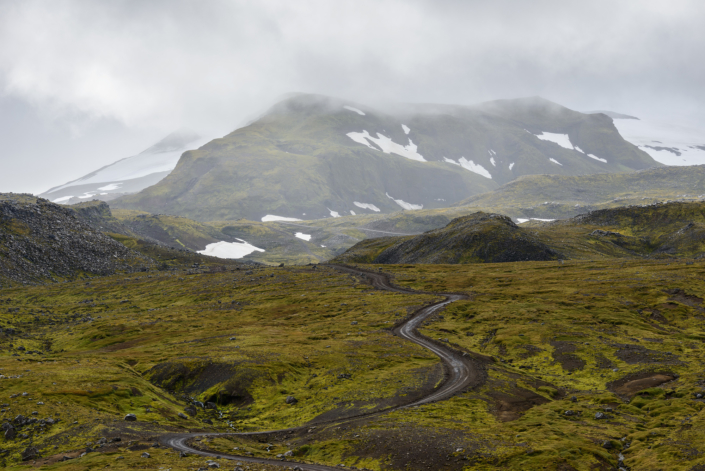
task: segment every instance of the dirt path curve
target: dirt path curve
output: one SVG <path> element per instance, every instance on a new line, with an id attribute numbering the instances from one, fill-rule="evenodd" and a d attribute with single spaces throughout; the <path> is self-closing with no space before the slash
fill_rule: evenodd
<path id="1" fill-rule="evenodd" d="M 456 351 L 449 347 L 421 335 L 417 330 L 424 320 L 453 302 L 466 297 L 461 294 L 423 293 L 394 286 L 387 274 L 341 265 L 327 265 L 328 267 L 365 278 L 374 287 L 381 290 L 412 294 L 433 294 L 445 296 L 444 300 L 421 308 L 393 329 L 394 334 L 417 344 L 431 351 L 439 357 L 444 367 L 445 379 L 431 394 L 413 402 L 379 411 L 347 418 L 308 424 L 304 427 L 264 432 L 230 433 L 191 433 L 171 434 L 160 437 L 160 443 L 176 450 L 208 457 L 240 461 L 244 463 L 265 464 L 287 467 L 297 467 L 306 471 L 331 471 L 340 470 L 340 467 L 301 463 L 287 460 L 260 458 L 227 454 L 194 448 L 188 443 L 190 439 L 201 436 L 249 436 L 270 433 L 279 433 L 307 429 L 312 425 L 320 426 L 333 423 L 340 424 L 374 417 L 398 410 L 447 399 L 469 388 L 478 386 L 484 382 L 484 371 L 480 362 L 467 354 Z"/>

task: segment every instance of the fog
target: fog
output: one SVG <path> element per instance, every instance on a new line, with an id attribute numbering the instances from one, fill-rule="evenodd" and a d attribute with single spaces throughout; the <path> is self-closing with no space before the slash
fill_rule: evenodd
<path id="1" fill-rule="evenodd" d="M 698 123 L 705 121 L 705 65 L 701 58 L 705 45 L 705 3 L 698 1 L 482 1 L 338 0 L 305 1 L 129 0 L 105 2 L 60 0 L 0 0 L 0 191 L 39 192 L 124 157 L 136 154 L 173 130 L 187 126 L 203 135 L 224 135 L 271 105 L 275 98 L 289 92 L 308 92 L 343 97 L 373 106 L 385 102 L 412 102 L 470 104 L 493 99 L 539 95 L 577 110 L 598 109 Z"/>

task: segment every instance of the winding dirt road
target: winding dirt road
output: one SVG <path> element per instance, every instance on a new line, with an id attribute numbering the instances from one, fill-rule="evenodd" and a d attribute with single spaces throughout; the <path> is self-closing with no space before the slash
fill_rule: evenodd
<path id="1" fill-rule="evenodd" d="M 381 415 L 398 410 L 447 399 L 462 391 L 481 384 L 484 380 L 484 372 L 480 362 L 468 355 L 454 350 L 449 347 L 423 336 L 418 331 L 418 327 L 429 317 L 451 303 L 466 297 L 458 294 L 422 293 L 394 286 L 386 274 L 340 265 L 328 265 L 328 267 L 365 278 L 377 289 L 412 294 L 434 294 L 445 296 L 444 300 L 420 309 L 393 329 L 394 334 L 417 344 L 431 351 L 439 357 L 444 367 L 445 378 L 441 385 L 427 396 L 410 403 L 370 413 L 342 419 L 308 424 L 304 427 L 264 432 L 234 433 L 186 433 L 165 435 L 160 438 L 161 443 L 176 450 L 208 457 L 235 460 L 245 463 L 262 464 L 291 467 L 298 466 L 301 470 L 320 471 L 331 471 L 340 470 L 340 467 L 300 463 L 288 460 L 272 459 L 226 454 L 194 448 L 188 442 L 193 438 L 201 436 L 247 436 L 295 431 L 309 428 L 313 425 L 319 426 L 333 423 L 340 424 Z"/>

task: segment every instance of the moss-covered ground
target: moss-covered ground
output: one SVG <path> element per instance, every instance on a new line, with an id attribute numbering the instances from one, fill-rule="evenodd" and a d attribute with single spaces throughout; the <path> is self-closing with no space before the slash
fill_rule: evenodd
<path id="1" fill-rule="evenodd" d="M 1 421 L 13 421 L 16 416 L 60 419 L 54 425 L 31 424 L 18 429 L 15 440 L 0 440 L 3 467 L 25 470 L 29 464 L 42 469 L 198 469 L 206 460 L 151 446 L 161 434 L 172 431 L 262 431 L 309 425 L 290 434 L 202 438 L 201 447 L 272 457 L 290 450 L 298 460 L 371 469 L 542 469 L 565 470 L 614 469 L 621 462 L 632 469 L 694 470 L 705 464 L 704 402 L 705 370 L 702 364 L 705 311 L 705 267 L 701 260 L 611 260 L 459 265 L 383 265 L 399 285 L 425 291 L 465 292 L 471 296 L 430 318 L 421 329 L 425 335 L 487 359 L 485 385 L 444 402 L 396 411 L 370 419 L 315 426 L 312 422 L 390 407 L 434 386 L 441 378 L 438 359 L 419 347 L 391 336 L 388 329 L 416 307 L 439 298 L 431 295 L 407 295 L 373 290 L 356 278 L 325 267 L 235 269 L 188 275 L 188 271 L 142 273 L 31 287 L 0 290 L 0 375 Z M 189 399 L 218 402 L 215 410 L 198 408 L 194 418 L 186 410 Z M 20 452 L 34 446 L 41 457 L 21 464 Z M 122 420 L 128 412 L 137 415 L 136 423 Z M 90 441 L 95 451 L 78 458 Z M 299 401 L 287 405 L 288 395 Z"/>

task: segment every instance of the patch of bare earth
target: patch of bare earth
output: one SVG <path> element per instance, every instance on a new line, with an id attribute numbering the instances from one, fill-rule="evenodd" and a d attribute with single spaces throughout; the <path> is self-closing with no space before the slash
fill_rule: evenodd
<path id="1" fill-rule="evenodd" d="M 669 372 L 642 372 L 638 373 L 633 373 L 626 376 L 607 385 L 608 389 L 617 394 L 624 397 L 631 398 L 640 391 L 650 388 L 659 386 L 665 383 L 672 381 L 676 378 L 676 374 Z"/>
<path id="2" fill-rule="evenodd" d="M 585 361 L 573 353 L 576 349 L 575 343 L 564 341 L 553 341 L 549 343 L 555 348 L 552 354 L 555 362 L 559 362 L 564 370 L 569 371 L 581 370 L 585 365 Z"/>

